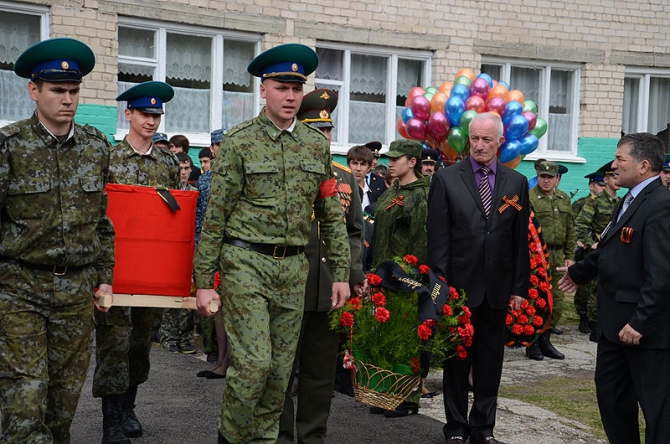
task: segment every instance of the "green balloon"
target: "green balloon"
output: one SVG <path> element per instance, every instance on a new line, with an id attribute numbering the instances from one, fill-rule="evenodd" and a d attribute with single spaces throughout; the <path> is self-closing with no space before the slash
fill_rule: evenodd
<path id="1" fill-rule="evenodd" d="M 532 112 L 536 114 L 537 114 L 537 106 L 535 102 L 531 100 L 525 100 L 524 103 L 523 108 L 523 112 Z"/>
<path id="2" fill-rule="evenodd" d="M 459 126 L 463 133 L 466 137 L 469 135 L 469 125 L 473 118 L 478 114 L 477 111 L 473 110 L 467 110 L 462 114 Z"/>
<path id="3" fill-rule="evenodd" d="M 469 88 L 471 84 L 471 80 L 466 76 L 460 76 L 455 80 L 454 84 L 462 84 L 468 87 Z"/>
<path id="4" fill-rule="evenodd" d="M 447 141 L 454 150 L 460 154 L 465 147 L 467 138 L 463 132 L 460 127 L 452 127 L 449 131 Z"/>
<path id="5" fill-rule="evenodd" d="M 543 119 L 538 117 L 535 126 L 532 130 L 528 131 L 529 134 L 531 134 L 535 135 L 538 139 L 542 137 L 547 131 L 547 124 L 546 120 Z"/>
<path id="6" fill-rule="evenodd" d="M 422 95 L 430 102 L 434 95 L 434 93 L 429 91 L 427 91 Z"/>
<path id="7" fill-rule="evenodd" d="M 434 87 L 435 86 L 430 86 L 425 89 L 425 91 L 428 93 L 430 93 L 434 95 L 437 91 L 438 93 L 438 88 Z"/>

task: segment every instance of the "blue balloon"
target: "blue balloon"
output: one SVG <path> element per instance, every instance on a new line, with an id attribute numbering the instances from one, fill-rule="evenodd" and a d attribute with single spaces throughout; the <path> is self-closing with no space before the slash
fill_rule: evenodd
<path id="1" fill-rule="evenodd" d="M 516 101 L 511 101 L 506 104 L 505 112 L 504 110 L 502 117 L 504 121 L 507 116 L 520 115 L 523 113 L 523 106 L 520 102 Z"/>
<path id="2" fill-rule="evenodd" d="M 521 149 L 521 145 L 518 140 L 508 140 L 501 146 L 500 153 L 500 162 L 505 163 L 509 162 L 515 159 L 519 156 Z"/>
<path id="3" fill-rule="evenodd" d="M 450 97 L 459 97 L 464 103 L 470 96 L 470 92 L 468 87 L 462 84 L 457 84 L 453 86 L 453 87 L 450 94 Z"/>
<path id="4" fill-rule="evenodd" d="M 410 107 L 405 107 L 402 112 L 401 115 L 402 120 L 404 124 L 406 124 L 408 120 L 409 120 L 414 117 L 413 112 Z"/>
<path id="5" fill-rule="evenodd" d="M 463 100 L 459 97 L 453 95 L 453 88 L 452 91 L 452 96 L 447 101 L 445 105 L 445 114 L 449 121 L 452 127 L 460 125 L 459 124 L 462 116 L 465 110 L 465 104 Z"/>
<path id="6" fill-rule="evenodd" d="M 531 189 L 537 185 L 538 180 L 537 176 L 535 176 L 528 181 L 528 185 L 529 189 Z"/>
<path id="7" fill-rule="evenodd" d="M 499 81 L 498 84 L 503 85 L 509 90 L 511 89 L 508 83 L 503 81 Z"/>
<path id="8" fill-rule="evenodd" d="M 530 154 L 532 152 L 538 147 L 539 140 L 535 135 L 531 134 L 527 134 L 518 139 L 521 146 L 521 154 L 524 155 Z"/>
<path id="9" fill-rule="evenodd" d="M 513 115 L 509 118 L 505 128 L 505 135 L 506 139 L 517 139 L 523 136 L 528 130 L 528 120 L 522 115 Z"/>
<path id="10" fill-rule="evenodd" d="M 482 73 L 478 75 L 477 78 L 481 78 L 485 79 L 488 83 L 490 88 L 494 87 L 493 86 L 493 81 L 490 75 L 489 75 L 485 73 Z"/>

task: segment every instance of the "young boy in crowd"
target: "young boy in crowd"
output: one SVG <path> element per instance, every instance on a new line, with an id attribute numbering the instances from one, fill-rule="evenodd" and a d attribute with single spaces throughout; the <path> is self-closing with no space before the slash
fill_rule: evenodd
<path id="1" fill-rule="evenodd" d="M 210 171 L 211 167 L 212 155 L 212 151 L 208 148 L 203 148 L 199 153 L 199 158 L 201 166 L 202 171 L 203 173 L 209 171 Z"/>

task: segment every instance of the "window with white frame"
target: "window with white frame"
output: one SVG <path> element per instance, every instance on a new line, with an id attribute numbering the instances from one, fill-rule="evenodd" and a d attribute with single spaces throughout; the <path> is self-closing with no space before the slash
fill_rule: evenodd
<path id="1" fill-rule="evenodd" d="M 48 37 L 48 9 L 43 7 L 19 6 L 13 3 L 0 2 L 0 127 L 15 121 L 30 117 L 35 109 L 35 104 L 29 97 L 26 87 L 27 80 L 16 75 L 13 71 L 14 63 L 21 53 L 34 44 Z"/>
<path id="2" fill-rule="evenodd" d="M 257 96 L 254 92 L 255 79 L 245 70 L 258 51 L 260 36 L 179 25 L 170 26 L 133 19 L 120 19 L 119 30 L 119 61 L 118 94 L 139 83 L 150 80 L 165 81 L 175 89 L 175 97 L 165 105 L 165 115 L 159 130 L 171 135 L 178 134 L 185 135 L 193 145 L 209 146 L 209 133 L 216 128 L 227 129 L 245 120 L 252 118 L 257 108 Z M 117 107 L 117 138 L 121 138 L 129 130 L 123 114 L 125 102 Z"/>
<path id="3" fill-rule="evenodd" d="M 376 48 L 318 42 L 316 48 L 320 62 L 315 74 L 316 88 L 330 88 L 338 93 L 338 106 L 333 114 L 334 126 L 332 146 L 334 152 L 345 153 L 350 146 L 376 140 L 385 145 L 400 137 L 396 129 L 396 123 L 402 112 L 409 90 L 415 86 L 429 86 L 432 51 L 413 51 L 388 48 Z"/>
<path id="4" fill-rule="evenodd" d="M 670 126 L 670 69 L 663 70 L 659 69 L 654 70 L 633 68 L 626 68 L 624 80 L 624 97 L 622 123 L 622 129 L 623 133 L 646 132 L 657 134 Z"/>
<path id="5" fill-rule="evenodd" d="M 581 70 L 579 65 L 545 63 L 536 61 L 513 61 L 482 57 L 481 72 L 489 74 L 494 79 L 507 82 L 511 88 L 523 92 L 525 100 L 533 100 L 538 108 L 538 117 L 545 119 L 547 123 L 547 133 L 541 138 L 538 149 L 528 157 L 544 157 L 559 160 L 567 160 L 576 159 L 577 155 L 579 116 L 579 83 Z"/>

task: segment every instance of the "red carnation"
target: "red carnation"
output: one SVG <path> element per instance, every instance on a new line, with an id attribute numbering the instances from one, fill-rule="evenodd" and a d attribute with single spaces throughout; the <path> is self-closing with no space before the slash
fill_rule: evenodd
<path id="1" fill-rule="evenodd" d="M 449 296 L 449 298 L 455 300 L 459 300 L 460 295 L 459 294 L 457 290 L 453 287 L 450 287 Z"/>
<path id="2" fill-rule="evenodd" d="M 544 308 L 546 305 L 546 301 L 542 298 L 538 298 L 535 303 L 536 306 L 540 308 Z"/>
<path id="3" fill-rule="evenodd" d="M 460 360 L 464 360 L 467 356 L 467 352 L 465 348 L 461 345 L 458 345 L 456 350 L 457 354 L 457 359 Z"/>
<path id="4" fill-rule="evenodd" d="M 525 325 L 523 329 L 525 335 L 529 336 L 533 334 L 535 331 L 534 327 L 531 325 Z"/>
<path id="5" fill-rule="evenodd" d="M 522 310 L 527 308 L 529 305 L 528 301 L 524 299 L 523 302 L 522 302 L 520 307 Z"/>
<path id="6" fill-rule="evenodd" d="M 382 280 L 378 275 L 372 273 L 368 273 L 367 276 L 368 281 L 370 286 L 378 286 L 381 284 Z"/>
<path id="7" fill-rule="evenodd" d="M 542 291 L 546 293 L 549 289 L 549 285 L 548 282 L 543 280 L 539 285 L 538 288 Z"/>
<path id="8" fill-rule="evenodd" d="M 535 275 L 531 275 L 530 277 L 530 281 L 531 285 L 536 286 L 538 285 L 539 281 L 538 277 Z"/>
<path id="9" fill-rule="evenodd" d="M 438 322 L 432 319 L 428 319 L 424 321 L 423 324 L 429 327 L 432 327 L 436 325 L 437 323 Z"/>
<path id="10" fill-rule="evenodd" d="M 429 327 L 423 324 L 422 324 L 418 326 L 417 331 L 418 336 L 423 340 L 427 340 L 431 337 L 432 333 L 432 329 Z"/>
<path id="11" fill-rule="evenodd" d="M 441 281 L 445 283 L 446 283 L 446 279 L 442 276 L 438 276 Z"/>
<path id="12" fill-rule="evenodd" d="M 469 324 L 470 320 L 467 316 L 463 315 L 459 316 L 458 317 L 458 322 L 463 325 Z"/>
<path id="13" fill-rule="evenodd" d="M 535 315 L 536 311 L 535 307 L 531 306 L 526 309 L 526 314 L 531 317 Z"/>
<path id="14" fill-rule="evenodd" d="M 385 306 L 386 302 L 386 299 L 383 293 L 379 292 L 375 293 L 372 297 L 372 301 L 376 306 L 381 307 Z"/>
<path id="15" fill-rule="evenodd" d="M 469 307 L 465 306 L 462 307 L 463 311 L 468 318 L 470 318 L 472 315 L 470 310 Z"/>
<path id="16" fill-rule="evenodd" d="M 418 264 L 418 259 L 416 256 L 407 254 L 403 258 L 403 262 L 407 263 L 408 264 L 414 266 Z"/>
<path id="17" fill-rule="evenodd" d="M 544 322 L 543 318 L 540 316 L 534 316 L 533 319 L 532 324 L 538 327 L 542 326 Z"/>
<path id="18" fill-rule="evenodd" d="M 411 359 L 411 365 L 413 372 L 418 373 L 421 369 L 420 361 L 415 357 Z"/>
<path id="19" fill-rule="evenodd" d="M 517 317 L 517 322 L 520 324 L 527 324 L 528 322 L 528 317 L 525 315 L 522 314 Z"/>
<path id="20" fill-rule="evenodd" d="M 543 267 L 541 267 L 537 269 L 538 274 L 542 277 L 545 278 L 547 277 L 547 273 L 545 268 Z"/>
<path id="21" fill-rule="evenodd" d="M 382 307 L 378 307 L 375 311 L 375 317 L 378 322 L 383 323 L 389 320 L 390 318 L 390 314 L 388 310 Z"/>
<path id="22" fill-rule="evenodd" d="M 449 305 L 445 303 L 443 306 L 442 313 L 443 315 L 448 316 L 448 317 L 453 316 L 453 310 Z"/>
<path id="23" fill-rule="evenodd" d="M 523 326 L 517 323 L 518 324 L 514 324 L 511 328 L 512 333 L 515 335 L 521 335 L 523 332 Z"/>
<path id="24" fill-rule="evenodd" d="M 350 327 L 354 325 L 354 318 L 352 313 L 348 312 L 343 312 L 340 319 L 340 324 L 345 327 Z"/>
<path id="25" fill-rule="evenodd" d="M 532 288 L 534 289 L 529 289 L 528 294 L 530 298 L 531 299 L 535 299 L 538 297 L 538 293 L 537 289 L 536 289 Z"/>
<path id="26" fill-rule="evenodd" d="M 419 270 L 420 274 L 424 275 L 428 275 L 430 271 L 430 267 L 427 266 L 422 264 L 423 265 L 419 265 Z"/>
<path id="27" fill-rule="evenodd" d="M 508 314 L 506 316 L 506 325 L 508 326 L 512 324 L 514 320 L 513 319 L 512 315 Z"/>
<path id="28" fill-rule="evenodd" d="M 354 298 L 350 298 L 347 302 L 348 307 L 349 305 L 349 309 L 356 311 L 356 310 L 360 310 L 362 307 L 362 302 L 360 297 L 352 297 Z"/>

